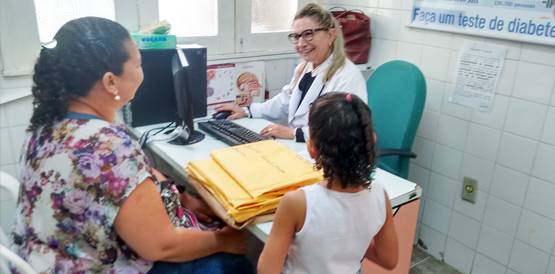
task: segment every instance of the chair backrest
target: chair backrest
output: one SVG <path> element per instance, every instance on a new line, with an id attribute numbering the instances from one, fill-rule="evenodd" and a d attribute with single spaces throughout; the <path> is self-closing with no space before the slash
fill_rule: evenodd
<path id="1" fill-rule="evenodd" d="M 0 268 L 3 273 L 12 273 L 6 268 L 8 267 L 6 261 L 10 262 L 24 274 L 32 274 L 36 273 L 30 265 L 20 257 L 8 248 L 11 244 L 9 239 L 5 233 L 11 231 L 12 222 L 19 193 L 20 182 L 12 176 L 4 172 L 0 171 L 0 195 L 1 199 L 0 216 L 1 223 L 0 230 Z"/>
<path id="2" fill-rule="evenodd" d="M 0 273 L 2 274 L 6 273 L 11 273 L 11 272 L 8 265 L 8 260 L 3 258 L 1 253 L 0 256 Z M 0 226 L 0 244 L 3 246 L 10 246 L 10 242 L 6 235 Z"/>
<path id="3" fill-rule="evenodd" d="M 9 261 L 22 273 L 25 274 L 36 274 L 37 272 L 25 261 L 15 253 L 13 252 L 8 248 L 3 245 L 0 245 L 0 257 Z M 4 269 L 4 266 L 2 266 L 3 271 L 7 271 Z M 10 273 L 10 271 L 9 271 L 5 273 Z"/>
<path id="4" fill-rule="evenodd" d="M 396 149 L 411 150 L 422 115 L 426 98 L 426 85 L 424 77 L 420 70 L 414 65 L 406 61 L 394 60 L 386 63 L 377 68 L 367 81 L 368 105 L 372 112 L 374 127 L 378 137 L 378 149 Z M 388 156 L 378 158 L 378 166 L 383 169 L 406 179 L 408 175 L 410 157 Z"/>
<path id="5" fill-rule="evenodd" d="M 3 230 L 7 232 L 11 231 L 11 227 L 13 223 L 13 218 L 15 211 L 17 201 L 19 192 L 20 185 L 19 181 L 10 175 L 4 172 L 0 171 L 0 226 Z"/>

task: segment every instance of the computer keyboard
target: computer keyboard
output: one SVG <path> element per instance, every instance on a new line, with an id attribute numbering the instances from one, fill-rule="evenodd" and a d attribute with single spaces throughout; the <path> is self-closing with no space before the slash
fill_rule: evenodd
<path id="1" fill-rule="evenodd" d="M 206 122 L 199 122 L 198 124 L 199 128 L 207 133 L 220 140 L 232 146 L 255 142 L 269 139 L 253 131 L 239 125 L 233 122 L 226 120 L 210 120 Z"/>

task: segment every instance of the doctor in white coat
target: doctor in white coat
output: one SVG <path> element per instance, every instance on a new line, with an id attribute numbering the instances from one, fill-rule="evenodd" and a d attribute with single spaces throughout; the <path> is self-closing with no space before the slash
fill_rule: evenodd
<path id="1" fill-rule="evenodd" d="M 313 101 L 321 95 L 328 92 L 345 92 L 355 94 L 365 102 L 367 102 L 366 84 L 361 72 L 346 56 L 343 44 L 343 36 L 336 20 L 329 11 L 316 4 L 308 4 L 299 10 L 294 18 L 293 31 L 289 36 L 289 38 L 304 61 L 295 70 L 291 83 L 283 87 L 282 92 L 264 103 L 254 103 L 249 107 L 242 108 L 231 105 L 224 105 L 217 107 L 215 111 L 231 111 L 233 115 L 227 116 L 228 120 L 246 117 L 257 118 L 263 118 L 273 120 L 288 118 L 288 127 L 277 124 L 267 126 L 259 134 L 284 139 L 294 139 L 299 142 L 303 142 L 309 137 L 308 122 L 309 108 Z"/>

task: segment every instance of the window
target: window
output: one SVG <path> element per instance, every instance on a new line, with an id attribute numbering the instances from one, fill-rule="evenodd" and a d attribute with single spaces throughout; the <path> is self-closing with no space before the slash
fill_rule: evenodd
<path id="1" fill-rule="evenodd" d="M 242 1 L 238 0 L 236 3 L 236 33 L 235 52 L 240 53 L 245 52 L 293 49 L 293 45 L 287 40 L 287 35 L 292 31 L 292 21 L 297 10 L 311 1 L 305 0 L 274 0 L 270 1 L 264 0 L 246 0 Z M 240 14 L 238 11 L 244 11 Z M 246 14 L 251 16 L 244 16 Z"/>
<path id="2" fill-rule="evenodd" d="M 87 0 L 34 0 L 38 28 L 40 40 L 43 43 L 47 42 L 52 40 L 55 34 L 62 25 L 71 20 L 87 16 L 95 16 L 115 20 L 115 11 L 114 0 L 97 0 L 93 1 Z"/>
<path id="3" fill-rule="evenodd" d="M 210 36 L 214 36 L 218 35 L 218 19 L 217 0 L 190 1 L 158 0 L 159 10 L 159 19 L 168 21 L 172 26 L 172 34 L 181 37 Z"/>
<path id="4" fill-rule="evenodd" d="M 196 43 L 208 47 L 208 55 L 217 55 L 274 50 L 292 50 L 293 46 L 287 41 L 287 34 L 291 31 L 292 20 L 299 7 L 311 2 L 310 0 L 209 0 L 202 1 L 165 0 L 158 0 L 155 10 L 138 7 L 143 10 L 142 16 L 157 20 L 167 20 L 172 26 L 172 34 L 176 34 L 178 43 Z M 156 0 L 141 0 L 145 6 L 147 2 Z M 148 4 L 151 8 L 153 3 Z"/>
<path id="5" fill-rule="evenodd" d="M 117 6 L 113 0 L 31 0 L 24 1 L 17 0 L 1 0 L 2 8 L 0 12 L 0 39 L 4 76 L 28 75 L 32 73 L 34 64 L 41 48 L 41 42 L 51 41 L 57 30 L 69 20 L 85 16 L 97 16 L 119 21 L 126 22 L 125 26 L 129 28 L 130 23 L 133 19 L 128 16 L 117 17 L 116 7 L 123 11 L 128 9 L 137 0 L 119 0 Z"/>
<path id="6" fill-rule="evenodd" d="M 40 50 L 40 42 L 50 41 L 59 27 L 69 20 L 84 16 L 98 16 L 116 20 L 130 31 L 135 32 L 165 18 L 170 23 L 179 43 L 195 43 L 208 47 L 208 55 L 219 55 L 287 50 L 293 53 L 293 46 L 287 41 L 287 35 L 290 31 L 293 17 L 298 8 L 314 0 L 205 0 L 199 1 L 185 0 L 27 0 L 0 0 L 2 5 L 0 12 L 0 41 L 4 76 L 27 75 L 32 73 L 34 63 Z"/>
<path id="7" fill-rule="evenodd" d="M 251 33 L 283 32 L 287 32 L 292 30 L 292 21 L 297 10 L 298 1 L 282 0 L 265 1 L 263 0 L 252 0 L 251 5 Z"/>

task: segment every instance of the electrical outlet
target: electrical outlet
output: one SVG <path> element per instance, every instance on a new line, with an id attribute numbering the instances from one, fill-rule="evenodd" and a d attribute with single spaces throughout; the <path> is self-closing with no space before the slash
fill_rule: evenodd
<path id="1" fill-rule="evenodd" d="M 473 203 L 476 201 L 476 197 L 478 190 L 478 181 L 475 179 L 467 177 L 464 177 L 462 193 L 462 199 Z"/>

